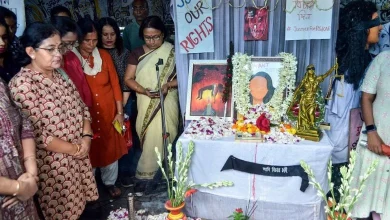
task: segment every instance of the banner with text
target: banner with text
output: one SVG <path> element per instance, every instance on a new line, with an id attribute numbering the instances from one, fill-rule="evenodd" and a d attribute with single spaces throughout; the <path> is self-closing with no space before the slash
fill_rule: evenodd
<path id="1" fill-rule="evenodd" d="M 316 39 L 330 39 L 331 35 L 332 11 L 333 1 L 325 0 L 310 1 L 304 0 L 286 0 L 286 31 L 285 40 L 293 40 Z"/>
<path id="2" fill-rule="evenodd" d="M 214 52 L 213 35 L 213 27 L 212 8 L 211 10 L 212 4 L 211 0 L 177 0 L 175 5 L 177 14 L 176 18 L 179 44 L 180 46 L 180 53 L 186 54 L 189 53 L 195 53 Z"/>
<path id="3" fill-rule="evenodd" d="M 15 13 L 17 17 L 17 30 L 16 35 L 18 36 L 22 35 L 26 25 L 25 10 L 24 4 L 24 0 L 2 0 L 1 2 L 0 0 L 0 5 L 9 9 Z"/>

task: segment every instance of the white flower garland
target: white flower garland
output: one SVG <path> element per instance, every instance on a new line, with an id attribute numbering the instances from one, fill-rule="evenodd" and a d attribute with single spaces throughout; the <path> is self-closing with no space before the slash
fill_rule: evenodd
<path id="1" fill-rule="evenodd" d="M 201 116 L 200 120 L 193 120 L 187 127 L 184 132 L 184 136 L 188 138 L 195 139 L 219 139 L 223 137 L 226 137 L 234 135 L 234 132 L 231 127 L 232 123 L 231 122 L 219 117 L 216 118 L 202 117 Z"/>
<path id="2" fill-rule="evenodd" d="M 166 212 L 156 215 L 146 215 L 147 213 L 147 211 L 142 209 L 135 212 L 135 219 L 138 220 L 166 220 L 168 215 L 168 213 Z M 125 208 L 120 208 L 114 211 L 111 211 L 109 216 L 108 216 L 107 220 L 127 220 L 129 219 L 128 214 L 128 210 Z M 187 220 L 201 220 L 201 218 L 193 218 L 187 217 Z"/>
<path id="3" fill-rule="evenodd" d="M 264 135 L 264 138 L 266 142 L 270 143 L 289 144 L 295 144 L 299 142 L 305 140 L 301 138 L 288 132 L 284 132 L 280 131 L 280 127 L 271 127 L 271 132 L 268 132 L 270 133 Z"/>
<path id="4" fill-rule="evenodd" d="M 283 66 L 279 72 L 279 84 L 275 90 L 274 94 L 270 101 L 266 104 L 264 104 L 266 109 L 268 109 L 272 116 L 271 120 L 274 122 L 280 122 L 282 117 L 285 116 L 287 110 L 293 97 L 293 92 L 295 88 L 297 65 L 296 57 L 289 53 L 282 52 L 278 56 L 283 58 Z M 252 74 L 251 63 L 251 57 L 245 54 L 237 53 L 232 57 L 233 69 L 233 76 L 232 80 L 233 88 L 233 98 L 236 104 L 236 109 L 239 114 L 246 116 L 253 107 L 250 103 L 249 98 L 249 79 Z M 250 117 L 257 117 L 262 113 L 258 111 L 258 114 L 254 114 Z M 284 97 L 286 93 L 288 97 Z"/>
<path id="5" fill-rule="evenodd" d="M 244 115 L 248 111 L 250 102 L 249 97 L 249 85 L 248 85 L 250 78 L 251 73 L 252 75 L 251 62 L 251 57 L 246 54 L 236 53 L 232 58 L 233 70 L 232 85 L 233 89 L 233 99 L 236 104 L 236 109 L 240 114 Z"/>

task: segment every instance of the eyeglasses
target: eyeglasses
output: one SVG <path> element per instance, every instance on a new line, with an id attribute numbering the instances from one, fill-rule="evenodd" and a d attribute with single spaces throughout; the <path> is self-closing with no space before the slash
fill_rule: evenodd
<path id="1" fill-rule="evenodd" d="M 149 36 L 144 36 L 145 41 L 153 41 L 151 40 L 156 41 L 157 41 L 161 39 L 162 36 L 160 35 L 156 36 L 151 36 L 153 37 Z"/>
<path id="2" fill-rule="evenodd" d="M 64 42 L 62 43 L 63 47 L 69 50 L 72 50 L 73 48 L 78 46 L 78 42 L 76 41 L 74 42 Z"/>
<path id="3" fill-rule="evenodd" d="M 53 56 L 54 56 L 57 51 L 60 55 L 61 55 L 65 53 L 66 52 L 66 48 L 62 46 L 63 47 L 53 48 L 43 48 L 39 47 L 35 49 L 42 49 L 46 51 Z"/>
<path id="4" fill-rule="evenodd" d="M 144 7 L 132 7 L 132 10 L 135 11 L 144 11 L 148 8 Z"/>
<path id="5" fill-rule="evenodd" d="M 307 70 L 315 70 L 315 68 L 313 67 L 309 67 L 311 68 L 307 68 Z"/>

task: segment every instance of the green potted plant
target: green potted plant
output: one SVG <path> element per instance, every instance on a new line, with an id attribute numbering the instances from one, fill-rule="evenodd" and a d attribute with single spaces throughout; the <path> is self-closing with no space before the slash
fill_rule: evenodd
<path id="1" fill-rule="evenodd" d="M 191 158 L 194 152 L 195 146 L 194 142 L 190 140 L 187 154 L 183 156 L 182 142 L 177 142 L 177 151 L 175 166 L 177 170 L 176 176 L 174 173 L 174 160 L 172 152 L 172 146 L 170 143 L 167 148 L 168 152 L 168 156 L 167 157 L 169 173 L 163 168 L 162 159 L 157 147 L 155 149 L 158 158 L 157 162 L 161 170 L 166 181 L 169 200 L 165 203 L 165 207 L 172 212 L 168 215 L 168 219 L 184 219 L 185 215 L 180 211 L 185 205 L 185 197 L 190 195 L 195 192 L 196 192 L 195 188 L 203 187 L 211 189 L 218 187 L 222 187 L 233 186 L 233 182 L 229 181 L 222 181 L 213 183 L 203 184 L 196 184 L 193 182 L 188 180 L 188 174 L 191 163 Z M 173 175 L 170 180 L 169 175 Z"/>
<path id="2" fill-rule="evenodd" d="M 351 211 L 362 193 L 362 191 L 365 186 L 364 184 L 367 179 L 375 170 L 378 164 L 378 160 L 373 161 L 367 170 L 364 175 L 359 178 L 358 188 L 351 188 L 351 184 L 354 180 L 352 176 L 352 172 L 354 168 L 356 160 L 356 151 L 351 151 L 349 161 L 349 169 L 345 166 L 341 167 L 340 170 L 342 177 L 342 183 L 339 190 L 341 196 L 337 204 L 334 194 L 334 184 L 332 181 L 332 163 L 329 159 L 328 168 L 328 184 L 330 188 L 331 197 L 327 198 L 326 193 L 322 188 L 320 184 L 316 181 L 315 176 L 311 168 L 305 161 L 301 161 L 301 165 L 304 170 L 308 175 L 310 179 L 309 183 L 313 185 L 318 191 L 318 195 L 322 197 L 327 204 L 325 207 L 325 211 L 328 215 L 327 220 L 350 220 L 351 215 Z"/>
<path id="3" fill-rule="evenodd" d="M 242 208 L 236 208 L 232 215 L 229 216 L 228 219 L 235 220 L 249 220 L 255 211 L 257 207 L 257 201 L 256 201 L 251 204 L 251 201 L 249 200 L 247 205 L 246 206 L 245 212 L 243 212 Z"/>

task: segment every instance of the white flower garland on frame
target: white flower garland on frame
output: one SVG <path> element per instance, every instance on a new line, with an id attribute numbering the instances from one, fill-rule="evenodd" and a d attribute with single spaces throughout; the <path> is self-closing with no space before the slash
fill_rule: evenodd
<path id="1" fill-rule="evenodd" d="M 287 110 L 292 100 L 295 88 L 297 65 L 296 57 L 289 53 L 282 52 L 278 56 L 283 59 L 282 67 L 279 71 L 279 83 L 270 101 L 266 104 L 263 104 L 267 110 L 268 108 L 271 115 L 271 122 L 280 122 L 282 117 L 286 115 Z M 245 54 L 237 53 L 232 57 L 233 69 L 233 76 L 232 80 L 233 90 L 233 98 L 236 104 L 236 109 L 239 114 L 247 116 L 249 110 L 254 107 L 250 104 L 249 97 L 249 79 L 252 74 L 251 63 L 251 57 Z M 257 114 L 251 114 L 250 117 L 256 118 L 262 113 L 257 111 Z"/>
<path id="2" fill-rule="evenodd" d="M 252 75 L 251 60 L 251 56 L 246 55 L 248 54 L 234 53 L 236 54 L 232 57 L 233 71 L 232 83 L 233 99 L 236 104 L 236 109 L 239 114 L 245 115 L 249 108 L 250 102 L 249 95 L 249 83 L 251 73 Z"/>

